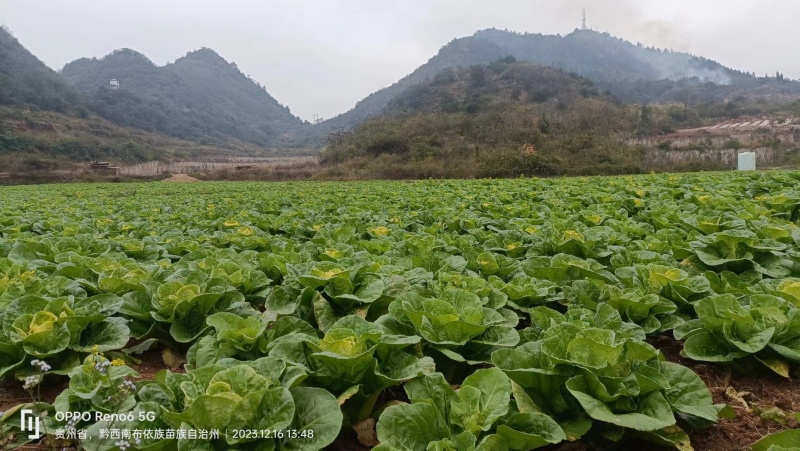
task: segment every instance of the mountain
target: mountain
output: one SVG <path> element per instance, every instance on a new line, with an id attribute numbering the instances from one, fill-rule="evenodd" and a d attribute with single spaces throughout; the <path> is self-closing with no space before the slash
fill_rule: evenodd
<path id="1" fill-rule="evenodd" d="M 553 66 L 582 75 L 601 85 L 613 82 L 647 80 L 677 80 L 687 78 L 696 78 L 701 82 L 710 82 L 715 84 L 726 85 L 739 80 L 752 78 L 751 76 L 725 67 L 714 61 L 684 53 L 668 51 L 636 45 L 608 34 L 587 30 L 577 30 L 563 37 L 538 34 L 522 34 L 494 29 L 489 29 L 476 32 L 471 38 L 487 41 L 495 46 L 494 53 L 509 54 L 519 59 Z"/>
<path id="2" fill-rule="evenodd" d="M 454 40 L 441 49 L 438 54 L 413 72 L 392 85 L 371 94 L 357 103 L 355 107 L 349 111 L 314 126 L 317 131 L 351 127 L 360 123 L 369 117 L 380 114 L 393 97 L 398 95 L 406 89 L 425 80 L 434 76 L 444 69 L 488 63 L 504 56 L 503 52 L 498 50 L 496 45 L 482 39 L 463 38 Z"/>
<path id="3" fill-rule="evenodd" d="M 504 109 L 510 106 L 550 104 L 569 105 L 583 98 L 596 98 L 612 101 L 598 90 L 591 81 L 572 73 L 546 66 L 516 61 L 515 57 L 505 57 L 487 65 L 473 65 L 467 68 L 450 68 L 444 69 L 432 78 L 405 90 L 391 100 L 382 113 L 389 116 L 410 116 L 422 114 L 455 113 L 479 114 Z"/>
<path id="4" fill-rule="evenodd" d="M 339 177 L 352 178 L 507 177 L 505 176 L 608 173 L 637 171 L 636 153 L 625 145 L 625 140 L 640 122 L 638 108 L 619 103 L 614 97 L 601 91 L 589 79 L 552 67 L 517 61 L 514 57 L 507 56 L 488 64 L 443 69 L 435 76 L 406 89 L 389 101 L 381 114 L 370 118 L 349 131 L 340 130 L 328 136 L 328 146 L 323 153 L 323 164 Z"/>
<path id="5" fill-rule="evenodd" d="M 157 160 L 188 159 L 206 156 L 245 155 L 263 156 L 265 151 L 256 145 L 232 139 L 217 142 L 201 143 L 173 138 L 134 128 L 127 128 L 93 114 L 96 102 L 66 81 L 61 75 L 50 69 L 26 49 L 5 28 L 0 28 L 0 172 L 25 172 L 29 170 L 62 169 L 68 164 L 98 159 L 129 163 Z M 122 53 L 116 56 L 126 59 L 125 63 L 140 73 L 153 72 L 153 66 L 141 55 Z"/>
<path id="6" fill-rule="evenodd" d="M 257 83 L 211 49 L 204 48 L 190 53 L 170 64 L 158 66 L 143 55 L 130 49 L 118 50 L 102 58 L 80 59 L 67 64 L 58 75 L 21 46 L 6 30 L 0 31 L 0 104 L 34 105 L 42 109 L 86 116 L 95 113 L 115 124 L 206 144 L 222 146 L 240 141 L 275 150 L 320 147 L 331 130 L 352 128 L 370 117 L 395 113 L 404 105 L 413 109 L 418 102 L 458 109 L 482 95 L 479 90 L 454 101 L 426 82 L 448 76 L 447 70 L 490 64 L 507 57 L 560 70 L 557 80 L 570 84 L 570 80 L 562 74 L 569 72 L 593 82 L 592 90 L 610 94 L 620 102 L 629 103 L 739 104 L 752 98 L 787 100 L 800 97 L 800 83 L 777 77 L 757 77 L 725 67 L 711 60 L 687 54 L 644 47 L 598 32 L 580 29 L 564 36 L 525 34 L 489 29 L 450 42 L 418 69 L 391 86 L 369 95 L 348 112 L 314 126 L 301 121 Z M 119 80 L 120 89 L 110 89 L 110 79 Z M 429 102 L 427 90 L 433 90 L 437 100 Z M 548 97 L 546 91 L 530 95 Z M 474 103 L 470 108 L 480 110 L 482 106 Z M 553 90 L 551 81 L 543 80 Z"/>
<path id="7" fill-rule="evenodd" d="M 577 30 L 567 35 L 523 34 L 487 28 L 470 36 L 453 40 L 422 66 L 393 85 L 369 95 L 349 111 L 317 126 L 326 130 L 351 127 L 371 116 L 380 114 L 392 99 L 408 88 L 434 76 L 445 68 L 486 64 L 506 56 L 512 56 L 519 60 L 551 66 L 583 76 L 593 81 L 599 89 L 607 90 L 623 102 L 636 103 L 680 102 L 689 103 L 721 102 L 734 97 L 797 98 L 800 94 L 800 83 L 776 78 L 761 78 L 728 68 L 716 62 L 689 54 L 645 47 L 602 33 L 589 30 Z"/>
<path id="8" fill-rule="evenodd" d="M 172 63 L 159 67 L 142 54 L 129 49 L 118 50 L 101 59 L 79 59 L 68 64 L 60 71 L 68 81 L 92 98 L 93 108 L 106 118 L 120 124 L 182 138 L 209 141 L 236 139 L 267 147 L 291 147 L 303 145 L 305 124 L 277 101 L 261 86 L 242 73 L 234 63 L 229 63 L 211 49 L 205 48 L 189 53 Z M 119 80 L 120 88 L 113 90 L 108 87 L 111 79 Z"/>
<path id="9" fill-rule="evenodd" d="M 760 77 L 732 69 L 712 60 L 690 54 L 637 45 L 606 33 L 601 33 L 590 30 L 577 30 L 562 37 L 537 34 L 522 34 L 492 29 L 478 31 L 473 37 L 495 44 L 502 54 L 512 55 L 518 59 L 550 65 L 575 73 L 590 79 L 602 89 L 608 90 L 621 101 L 629 103 L 656 103 L 679 102 L 690 104 L 723 102 L 738 96 L 754 98 L 795 98 L 800 96 L 800 83 L 777 77 Z"/>
<path id="10" fill-rule="evenodd" d="M 0 105 L 22 105 L 35 106 L 41 109 L 62 112 L 77 111 L 85 111 L 85 100 L 81 94 L 54 71 L 49 68 L 26 49 L 20 43 L 7 29 L 0 27 Z"/>

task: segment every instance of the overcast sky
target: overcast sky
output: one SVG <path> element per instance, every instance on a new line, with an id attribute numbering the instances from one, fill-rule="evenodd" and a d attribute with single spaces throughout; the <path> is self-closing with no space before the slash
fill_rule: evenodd
<path id="1" fill-rule="evenodd" d="M 793 0 L 417 0 L 394 1 L 363 0 L 0 0 L 0 19 L 26 47 L 56 71 L 79 57 L 101 57 L 123 46 L 142 52 L 160 66 L 175 60 L 188 51 L 209 46 L 267 88 L 272 95 L 302 118 L 310 120 L 315 112 L 326 119 L 347 110 L 365 96 L 402 78 L 433 56 L 446 42 L 488 27 L 551 34 L 567 34 L 580 25 L 581 8 L 586 8 L 589 26 L 635 42 L 699 54 L 743 71 L 774 74 L 777 70 L 792 78 L 800 78 L 800 27 L 795 26 L 800 13 L 800 2 Z"/>

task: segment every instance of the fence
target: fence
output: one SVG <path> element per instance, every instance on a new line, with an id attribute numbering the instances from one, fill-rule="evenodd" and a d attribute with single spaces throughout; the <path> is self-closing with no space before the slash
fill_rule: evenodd
<path id="1" fill-rule="evenodd" d="M 204 161 L 162 162 L 155 161 L 120 167 L 119 174 L 133 176 L 154 176 L 167 173 L 171 174 L 201 172 L 210 172 L 225 169 L 234 169 L 241 166 L 270 167 L 285 167 L 298 166 L 310 163 L 318 164 L 319 159 L 315 156 L 301 156 L 299 157 L 267 157 L 263 158 L 239 157 L 220 159 L 211 159 Z"/>
<path id="2" fill-rule="evenodd" d="M 738 150 L 734 149 L 714 150 L 670 150 L 650 149 L 645 155 L 645 166 L 651 166 L 670 165 L 697 162 L 721 163 L 729 166 L 735 169 L 737 162 Z M 747 149 L 748 152 L 754 152 L 756 155 L 756 163 L 758 168 L 768 167 L 772 165 L 776 157 L 774 149 L 770 148 L 760 148 L 756 149 Z"/>

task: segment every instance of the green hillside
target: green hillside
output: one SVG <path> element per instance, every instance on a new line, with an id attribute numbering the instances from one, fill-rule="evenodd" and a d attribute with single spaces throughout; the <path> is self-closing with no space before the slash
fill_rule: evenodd
<path id="1" fill-rule="evenodd" d="M 800 83 L 781 77 L 757 77 L 693 55 L 644 47 L 605 34 L 581 29 L 564 36 L 518 33 L 489 29 L 450 42 L 426 63 L 398 82 L 363 99 L 352 110 L 315 126 L 297 118 L 262 86 L 207 47 L 190 53 L 170 64 L 159 67 L 142 54 L 129 49 L 118 50 L 102 58 L 80 59 L 67 64 L 60 74 L 51 70 L 21 45 L 7 30 L 0 30 L 0 104 L 5 118 L 14 118 L 0 129 L 0 153 L 18 155 L 25 152 L 57 158 L 138 160 L 174 158 L 169 139 L 181 141 L 180 148 L 217 149 L 224 153 L 270 152 L 285 155 L 327 147 L 327 162 L 370 160 L 369 164 L 393 172 L 412 157 L 415 172 L 423 160 L 432 167 L 425 174 L 441 173 L 452 161 L 469 168 L 467 176 L 517 174 L 524 165 L 518 159 L 520 145 L 535 147 L 537 168 L 524 173 L 575 173 L 619 170 L 634 163 L 624 143 L 630 137 L 672 132 L 676 128 L 695 127 L 738 116 L 756 116 L 788 107 L 797 109 Z M 47 134 L 48 127 L 16 127 L 13 123 L 25 122 L 39 111 L 59 112 L 44 122 L 72 125 L 54 130 L 86 130 L 79 136 Z M 142 133 L 142 142 L 150 143 L 130 149 L 128 136 L 133 128 Z M 78 122 L 98 120 L 103 117 L 103 128 Z M 120 89 L 109 89 L 111 78 L 120 81 Z M 402 162 L 400 166 L 380 161 L 387 158 Z M 116 126 L 121 130 L 98 132 L 93 131 Z M 589 153 L 593 157 L 573 157 Z"/>
<path id="2" fill-rule="evenodd" d="M 80 59 L 66 65 L 62 71 L 63 76 L 92 99 L 93 108 L 106 118 L 120 124 L 182 138 L 208 141 L 234 139 L 250 142 L 265 147 L 296 147 L 306 144 L 303 132 L 305 124 L 271 96 L 265 89 L 239 71 L 235 64 L 229 63 L 212 50 L 204 48 L 187 54 L 173 63 L 159 68 L 143 55 L 130 49 L 119 50 L 101 59 Z M 120 81 L 120 90 L 108 89 L 111 78 Z"/>
<path id="3" fill-rule="evenodd" d="M 131 163 L 155 160 L 187 159 L 210 155 L 263 155 L 265 150 L 254 144 L 226 136 L 208 139 L 203 143 L 171 137 L 145 130 L 118 125 L 125 120 L 112 121 L 99 117 L 94 110 L 97 103 L 68 83 L 62 76 L 50 69 L 20 44 L 7 29 L 0 28 L 0 173 L 14 173 L 62 168 L 76 162 L 81 164 L 91 160 L 110 160 L 116 163 Z M 164 115 L 154 108 L 144 111 L 124 110 L 124 104 L 117 104 L 122 117 L 137 117 L 158 123 Z M 128 65 L 143 73 L 149 70 L 148 61 L 141 56 L 121 54 L 117 56 L 128 58 Z"/>
<path id="4" fill-rule="evenodd" d="M 264 149 L 249 143 L 232 141 L 225 144 L 201 144 L 135 129 L 123 127 L 94 115 L 83 118 L 78 116 L 17 106 L 1 106 L 0 111 L 0 172 L 34 169 L 39 165 L 54 167 L 66 162 L 84 163 L 93 160 L 109 160 L 115 163 L 135 163 L 156 160 L 164 161 L 181 160 L 213 156 L 240 155 L 265 156 Z"/>
<path id="5" fill-rule="evenodd" d="M 71 86 L 61 77 L 24 48 L 14 36 L 6 29 L 0 26 L 0 105 L 26 105 L 52 111 L 65 112 L 85 111 L 85 100 L 78 91 Z"/>
<path id="6" fill-rule="evenodd" d="M 354 173 L 371 173 L 380 178 L 506 176 L 523 174 L 604 173 L 635 172 L 635 160 L 624 142 L 639 121 L 638 108 L 618 104 L 613 97 L 602 93 L 587 79 L 550 67 L 521 62 L 507 57 L 489 64 L 444 70 L 424 83 L 408 88 L 388 103 L 384 114 L 370 119 L 349 132 L 344 131 L 330 135 L 328 148 L 323 155 L 325 163 L 342 167 Z"/>
<path id="7" fill-rule="evenodd" d="M 415 85 L 404 91 L 390 101 L 385 110 L 385 114 L 455 113 L 459 112 L 478 113 L 488 110 L 499 110 L 513 103 L 522 104 L 538 104 L 550 102 L 571 103 L 585 97 L 601 97 L 600 93 L 589 80 L 564 71 L 544 66 L 518 62 L 512 57 L 507 57 L 488 65 L 475 65 L 465 69 L 446 68 L 427 82 Z"/>
<path id="8" fill-rule="evenodd" d="M 660 103 L 679 102 L 691 104 L 716 103 L 737 97 L 786 100 L 800 97 L 800 83 L 777 77 L 758 77 L 728 68 L 712 60 L 684 53 L 645 47 L 602 33 L 589 30 L 577 30 L 565 36 L 534 34 L 523 34 L 493 29 L 477 31 L 473 36 L 455 39 L 443 47 L 434 57 L 410 74 L 391 86 L 376 92 L 359 102 L 349 111 L 318 125 L 318 134 L 334 129 L 351 127 L 371 116 L 379 115 L 394 97 L 410 87 L 434 77 L 444 69 L 490 63 L 506 56 L 512 56 L 518 60 L 545 65 L 575 73 L 593 81 L 598 89 L 608 91 L 621 101 L 628 103 Z"/>

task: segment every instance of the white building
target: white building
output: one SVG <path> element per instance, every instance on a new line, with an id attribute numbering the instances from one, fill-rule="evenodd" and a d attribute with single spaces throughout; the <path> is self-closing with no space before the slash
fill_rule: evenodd
<path id="1" fill-rule="evenodd" d="M 115 90 L 119 89 L 120 85 L 118 80 L 114 79 L 111 79 L 110 82 L 110 89 Z"/>
<path id="2" fill-rule="evenodd" d="M 738 152 L 738 170 L 756 170 L 756 156 L 755 152 Z"/>

